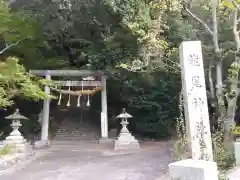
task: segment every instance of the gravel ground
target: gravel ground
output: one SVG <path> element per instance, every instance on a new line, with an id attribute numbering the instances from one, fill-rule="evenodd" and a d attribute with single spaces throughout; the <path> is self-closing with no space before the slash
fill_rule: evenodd
<path id="1" fill-rule="evenodd" d="M 172 162 L 171 145 L 169 142 L 162 142 L 142 143 L 140 151 L 127 153 L 123 152 L 119 153 L 114 151 L 110 148 L 104 147 L 95 143 L 88 143 L 90 144 L 65 142 L 66 143 L 56 143 L 49 149 L 47 153 L 24 167 L 13 170 L 10 173 L 0 176 L 0 180 L 75 180 L 168 180 L 168 164 Z"/>

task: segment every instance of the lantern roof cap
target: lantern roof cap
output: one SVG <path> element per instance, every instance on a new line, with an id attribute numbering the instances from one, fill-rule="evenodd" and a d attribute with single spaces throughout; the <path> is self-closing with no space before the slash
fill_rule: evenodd
<path id="1" fill-rule="evenodd" d="M 16 109 L 14 113 L 6 117 L 5 118 L 5 119 L 14 120 L 26 120 L 29 119 L 21 114 L 20 113 L 19 109 Z"/>
<path id="2" fill-rule="evenodd" d="M 133 116 L 127 113 L 125 108 L 123 108 L 122 113 L 117 116 L 117 118 L 127 118 L 125 119 L 129 118 L 132 118 Z"/>

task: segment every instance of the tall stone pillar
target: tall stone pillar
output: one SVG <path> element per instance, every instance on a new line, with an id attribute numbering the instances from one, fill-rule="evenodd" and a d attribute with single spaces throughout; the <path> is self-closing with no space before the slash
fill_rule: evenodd
<path id="1" fill-rule="evenodd" d="M 41 141 L 48 141 L 49 139 L 48 135 L 49 127 L 49 119 L 50 103 L 50 99 L 48 98 L 46 99 L 44 99 L 43 108 L 43 119 L 42 123 L 41 136 Z M 46 94 L 50 94 L 50 90 L 49 86 L 45 86 L 44 90 Z M 45 78 L 47 79 L 45 80 L 51 80 L 51 76 L 47 74 Z"/>
<path id="2" fill-rule="evenodd" d="M 212 141 L 211 136 L 209 119 L 207 98 L 206 93 L 204 69 L 201 42 L 199 41 L 183 41 L 180 47 L 180 57 L 181 69 L 182 85 L 184 92 L 184 103 L 185 117 L 189 139 L 190 145 L 190 149 L 192 153 L 192 159 L 197 160 L 213 160 Z"/>
<path id="3" fill-rule="evenodd" d="M 169 169 L 170 179 L 179 179 L 190 180 L 194 179 L 203 180 L 218 180 L 218 175 L 217 164 L 213 160 L 212 141 L 211 136 L 209 119 L 207 98 L 206 94 L 205 79 L 202 52 L 201 41 L 183 41 L 180 47 L 180 57 L 181 69 L 182 85 L 184 92 L 184 102 L 185 118 L 189 139 L 190 149 L 192 153 L 192 159 L 188 159 L 169 164 Z"/>

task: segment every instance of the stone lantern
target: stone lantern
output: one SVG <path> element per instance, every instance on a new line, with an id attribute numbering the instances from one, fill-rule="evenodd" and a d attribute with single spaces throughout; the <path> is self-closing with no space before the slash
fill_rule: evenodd
<path id="1" fill-rule="evenodd" d="M 43 111 L 41 111 L 38 115 L 38 122 L 41 126 L 44 118 L 43 115 Z"/>
<path id="2" fill-rule="evenodd" d="M 27 144 L 27 142 L 19 131 L 19 129 L 22 125 L 20 121 L 23 120 L 27 120 L 29 119 L 19 113 L 19 109 L 16 109 L 14 113 L 13 114 L 6 117 L 4 118 L 11 120 L 12 120 L 12 122 L 11 126 L 13 129 L 13 130 L 10 134 L 6 139 L 4 142 L 5 145 L 8 145 L 13 147 L 17 149 L 15 150 L 18 152 L 24 152 Z"/>
<path id="3" fill-rule="evenodd" d="M 118 137 L 116 141 L 115 140 L 115 145 L 114 149 L 117 150 L 137 149 L 139 149 L 140 148 L 138 140 L 136 140 L 134 136 L 133 137 L 127 128 L 128 123 L 129 125 L 128 119 L 133 117 L 125 111 L 127 110 L 124 108 L 121 114 L 120 114 L 116 117 L 122 120 L 121 121 L 122 128 Z"/>

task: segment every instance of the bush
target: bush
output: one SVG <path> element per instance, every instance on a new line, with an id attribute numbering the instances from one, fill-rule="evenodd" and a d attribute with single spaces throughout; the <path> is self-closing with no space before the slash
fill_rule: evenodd
<path id="1" fill-rule="evenodd" d="M 235 161 L 234 156 L 234 152 L 232 151 L 227 151 L 224 147 L 223 141 L 224 135 L 224 130 L 222 124 L 222 122 L 218 122 L 217 130 L 215 130 L 212 134 L 213 154 L 214 161 L 217 163 L 218 167 L 220 170 L 224 170 L 228 169 L 232 167 Z M 187 138 L 188 136 L 186 130 L 184 119 L 183 110 L 183 95 L 182 93 L 180 94 L 179 103 L 180 116 L 177 120 L 177 124 L 176 128 L 177 134 L 177 140 L 173 146 L 173 150 L 175 155 L 178 159 L 186 158 L 190 155 L 187 146 L 188 148 L 188 143 L 189 143 Z"/>
<path id="2" fill-rule="evenodd" d="M 176 101 L 178 100 L 178 94 L 175 92 L 179 92 L 180 87 L 180 83 L 179 74 L 175 74 L 171 72 L 167 72 L 162 69 L 160 69 L 155 72 L 149 73 L 143 73 L 121 72 L 119 77 L 114 76 L 114 79 L 108 80 L 108 106 L 115 110 L 116 114 L 120 113 L 122 108 L 126 108 L 128 113 L 132 115 L 134 119 L 130 120 L 129 129 L 133 132 L 149 138 L 165 138 L 171 136 L 176 123 L 176 118 L 179 115 Z M 120 96 L 116 96 L 117 93 Z"/>
<path id="3" fill-rule="evenodd" d="M 6 145 L 1 149 L 0 150 L 0 156 L 3 156 L 8 154 L 11 153 L 11 147 L 7 145 Z"/>
<path id="4" fill-rule="evenodd" d="M 217 164 L 219 169 L 221 170 L 225 170 L 231 168 L 234 164 L 235 160 L 234 156 L 234 152 L 230 152 L 225 150 L 223 146 L 223 143 L 219 139 L 220 137 L 215 134 L 220 134 L 216 132 L 212 135 L 214 137 L 212 138 L 213 144 L 213 150 L 214 160 Z M 189 153 L 187 146 L 188 144 L 187 135 L 186 133 L 179 137 L 178 138 L 173 145 L 173 152 L 177 159 L 179 159 L 179 160 L 188 158 L 190 154 Z"/>

